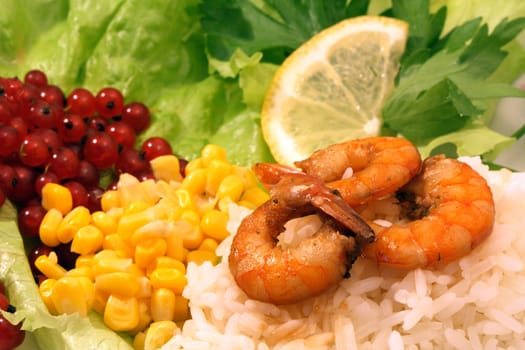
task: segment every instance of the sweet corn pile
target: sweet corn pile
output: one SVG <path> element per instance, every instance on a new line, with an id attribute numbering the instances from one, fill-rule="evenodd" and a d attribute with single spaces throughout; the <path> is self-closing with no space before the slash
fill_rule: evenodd
<path id="1" fill-rule="evenodd" d="M 121 174 L 116 190 L 106 191 L 101 200 L 102 211 L 91 212 L 83 206 L 72 208 L 71 194 L 64 186 L 47 183 L 43 189 L 42 203 L 47 212 L 40 226 L 40 237 L 43 243 L 51 247 L 71 242 L 71 250 L 79 254 L 74 269 L 67 271 L 57 264 L 57 255 L 39 256 L 34 264 L 47 278 L 40 285 L 40 293 L 50 312 L 56 314 L 77 312 L 85 317 L 92 309 L 102 314 L 105 323 L 112 330 L 133 333 L 135 349 L 157 349 L 170 339 L 183 322 L 190 317 L 187 300 L 181 294 L 187 282 L 185 272 L 188 263 L 219 262 L 214 250 L 229 234 L 225 227 L 228 220 L 227 206 L 233 202 L 253 209 L 268 199 L 268 194 L 258 186 L 258 182 L 251 169 L 228 163 L 225 150 L 217 146 L 208 144 L 202 151 L 201 157 L 187 163 L 185 178 L 180 176 L 178 159 L 174 156 L 164 156 L 154 159 L 151 164 L 156 180 L 140 181 L 128 174 Z"/>

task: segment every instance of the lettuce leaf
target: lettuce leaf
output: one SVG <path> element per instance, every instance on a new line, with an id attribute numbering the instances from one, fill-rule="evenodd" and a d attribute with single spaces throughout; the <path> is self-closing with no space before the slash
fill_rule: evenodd
<path id="1" fill-rule="evenodd" d="M 88 318 L 81 317 L 77 314 L 54 316 L 49 313 L 40 296 L 27 260 L 24 248 L 24 243 L 17 228 L 16 217 L 16 209 L 7 201 L 0 209 L 0 265 L 0 279 L 5 286 L 10 302 L 18 308 L 14 314 L 4 313 L 5 317 L 15 324 L 23 320 L 23 329 L 32 333 L 40 349 L 62 349 L 66 350 L 89 349 L 102 349 L 106 350 L 118 349 L 125 350 L 132 349 L 130 337 L 121 336 L 106 327 L 99 314 L 92 312 Z"/>

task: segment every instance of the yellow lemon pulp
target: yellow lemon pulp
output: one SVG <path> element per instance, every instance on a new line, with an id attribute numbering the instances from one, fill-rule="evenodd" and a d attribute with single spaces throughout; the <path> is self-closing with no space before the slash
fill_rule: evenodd
<path id="1" fill-rule="evenodd" d="M 378 16 L 362 16 L 345 20 L 318 33 L 289 56 L 277 71 L 266 94 L 261 115 L 261 124 L 264 137 L 275 159 L 280 163 L 289 164 L 307 157 L 315 150 L 339 142 L 356 138 L 378 135 L 381 125 L 381 109 L 394 85 L 394 80 L 398 71 L 399 61 L 404 51 L 408 33 L 408 23 L 396 19 Z"/>

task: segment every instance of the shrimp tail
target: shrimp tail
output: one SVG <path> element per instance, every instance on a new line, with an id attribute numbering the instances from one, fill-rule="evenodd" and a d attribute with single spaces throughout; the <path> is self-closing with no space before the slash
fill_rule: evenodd
<path id="1" fill-rule="evenodd" d="M 266 163 L 257 163 L 253 165 L 253 170 L 256 176 L 266 189 L 270 189 L 277 184 L 284 175 L 293 174 L 305 174 L 301 170 L 290 166 L 280 164 Z"/>

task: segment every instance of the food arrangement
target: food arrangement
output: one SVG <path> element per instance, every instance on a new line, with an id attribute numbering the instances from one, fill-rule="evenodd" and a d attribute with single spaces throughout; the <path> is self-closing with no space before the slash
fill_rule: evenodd
<path id="1" fill-rule="evenodd" d="M 444 6 L 418 1 L 426 11 L 410 12 L 404 1 L 394 1 L 381 17 L 366 15 L 375 2 L 334 3 L 321 11 L 319 2 L 257 5 L 246 1 L 217 6 L 206 0 L 195 9 L 191 1 L 170 4 L 179 21 L 168 18 L 154 5 L 147 9 L 132 1 L 91 10 L 106 15 L 80 22 L 85 10 L 73 1 L 65 12 L 60 1 L 44 27 L 61 23 L 38 39 L 24 58 L 25 71 L 7 54 L 5 70 L 25 78 L 3 78 L 0 111 L 3 138 L 2 173 L 4 243 L 0 244 L 2 277 L 7 295 L 18 311 L 1 313 L 10 324 L 20 326 L 44 348 L 179 348 L 235 346 L 242 348 L 310 347 L 315 348 L 432 346 L 450 344 L 454 347 L 520 346 L 522 309 L 519 288 L 520 272 L 518 224 L 500 212 L 520 191 L 520 173 L 489 171 L 497 151 L 514 141 L 489 129 L 487 98 L 524 95 L 496 70 L 510 49 L 518 56 L 521 51 L 510 45 L 525 25 L 522 19 L 497 19 L 490 28 L 478 18 L 451 25 Z M 162 30 L 152 38 L 169 49 L 155 56 L 162 65 L 146 63 L 147 76 L 134 72 L 108 71 L 107 62 L 123 57 L 110 50 L 139 8 L 144 17 L 133 40 L 147 44 L 140 26 L 158 25 Z M 57 38 L 70 45 L 77 61 L 62 61 L 41 46 Z M 223 32 L 226 8 L 230 23 L 249 23 L 253 37 Z M 79 42 L 64 34 L 87 26 L 104 34 L 90 52 L 93 37 L 80 35 Z M 289 17 L 293 7 L 305 6 L 318 21 Z M 145 57 L 141 45 L 131 45 L 129 68 Z M 500 297 L 515 301 L 501 312 Z M 420 332 L 425 328 L 436 332 L 431 341 Z M 183 27 L 198 18 L 201 28 Z M 29 250 L 29 264 L 19 262 Z M 330 122 L 309 116 L 331 116 Z"/>

